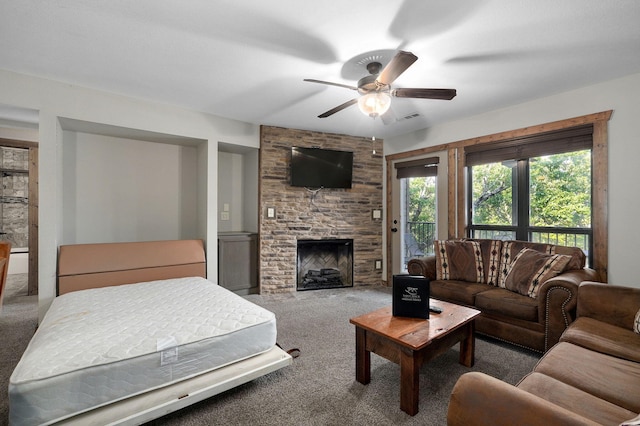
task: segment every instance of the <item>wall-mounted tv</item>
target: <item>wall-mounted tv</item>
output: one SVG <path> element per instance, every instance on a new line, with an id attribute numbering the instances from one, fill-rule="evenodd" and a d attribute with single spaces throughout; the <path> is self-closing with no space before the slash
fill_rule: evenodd
<path id="1" fill-rule="evenodd" d="M 320 188 L 352 188 L 353 152 L 316 148 L 296 147 L 292 147 L 291 152 L 291 185 L 297 187 Z"/>

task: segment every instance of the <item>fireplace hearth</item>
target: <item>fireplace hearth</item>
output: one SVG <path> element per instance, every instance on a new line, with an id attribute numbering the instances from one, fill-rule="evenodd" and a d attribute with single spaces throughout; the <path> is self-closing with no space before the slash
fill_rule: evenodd
<path id="1" fill-rule="evenodd" d="M 353 287 L 353 239 L 321 239 L 319 240 L 297 240 L 297 291 L 347 287 Z"/>

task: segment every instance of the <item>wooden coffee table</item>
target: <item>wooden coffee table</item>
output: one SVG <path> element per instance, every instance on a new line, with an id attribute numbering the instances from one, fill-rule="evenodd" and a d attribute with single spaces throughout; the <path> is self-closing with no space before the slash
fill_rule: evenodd
<path id="1" fill-rule="evenodd" d="M 370 352 L 374 353 L 400 365 L 401 373 L 400 408 L 410 415 L 418 414 L 419 396 L 419 372 L 420 366 L 448 350 L 460 341 L 460 363 L 468 367 L 473 366 L 475 345 L 474 330 L 474 320 L 481 312 L 477 310 L 431 298 L 431 304 L 441 308 L 443 312 L 439 314 L 431 313 L 429 320 L 392 316 L 392 306 L 384 308 L 350 319 L 350 323 L 356 326 L 356 380 L 364 385 L 370 383 Z"/>

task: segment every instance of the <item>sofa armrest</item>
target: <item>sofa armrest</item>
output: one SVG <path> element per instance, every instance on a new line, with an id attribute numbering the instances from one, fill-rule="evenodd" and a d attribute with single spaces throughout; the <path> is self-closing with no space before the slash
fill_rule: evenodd
<path id="1" fill-rule="evenodd" d="M 634 318 L 640 307 L 640 288 L 635 288 L 596 282 L 583 282 L 579 288 L 578 294 L 577 317 L 588 317 L 627 329 L 633 329 Z"/>
<path id="2" fill-rule="evenodd" d="M 598 275 L 597 271 L 589 268 L 584 268 L 580 269 L 566 271 L 546 281 L 540 288 L 539 293 L 546 292 L 550 287 L 557 286 L 567 287 L 577 296 L 575 301 L 577 305 L 577 300 L 578 288 L 583 281 L 594 281 L 597 279 Z"/>
<path id="3" fill-rule="evenodd" d="M 518 425 L 523 426 L 532 425 L 582 425 L 596 425 L 597 423 L 514 386 L 480 372 L 471 372 L 462 375 L 455 385 L 450 398 L 447 417 L 447 426 L 505 426 Z"/>
<path id="4" fill-rule="evenodd" d="M 575 320 L 575 315 L 578 297 L 578 290 L 580 283 L 586 280 L 592 280 L 597 277 L 597 273 L 594 269 L 585 268 L 580 270 L 570 270 L 550 279 L 541 285 L 538 295 L 538 316 L 545 328 L 545 350 L 547 350 L 559 341 L 560 337 L 569 324 Z"/>
<path id="5" fill-rule="evenodd" d="M 436 280 L 436 259 L 435 255 L 429 255 L 424 257 L 411 259 L 408 261 L 407 268 L 409 274 L 412 275 L 423 276 L 432 280 Z"/>

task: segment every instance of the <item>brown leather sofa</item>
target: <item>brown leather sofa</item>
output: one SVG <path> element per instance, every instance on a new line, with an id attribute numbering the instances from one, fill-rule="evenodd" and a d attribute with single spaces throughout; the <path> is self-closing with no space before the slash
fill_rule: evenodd
<path id="1" fill-rule="evenodd" d="M 490 426 L 524 425 L 640 425 L 640 334 L 633 331 L 634 321 L 640 308 L 640 289 L 592 282 L 585 282 L 580 285 L 578 293 L 577 318 L 562 335 L 561 341 L 547 352 L 532 371 L 514 386 L 479 372 L 467 373 L 461 376 L 453 389 L 449 404 L 447 421 L 449 426 L 466 425 Z"/>
<path id="2" fill-rule="evenodd" d="M 582 281 L 598 281 L 598 275 L 595 270 L 584 267 L 586 259 L 584 253 L 579 248 L 519 241 L 479 240 L 451 240 L 452 242 L 465 241 L 476 242 L 482 255 L 484 282 L 471 282 L 458 279 L 437 279 L 437 264 L 435 255 L 409 260 L 408 265 L 408 274 L 428 277 L 430 281 L 431 297 L 476 308 L 483 313 L 475 320 L 476 332 L 540 352 L 544 352 L 557 343 L 562 333 L 575 317 L 577 288 Z M 547 254 L 562 254 L 572 258 L 562 273 L 542 283 L 537 290 L 535 298 L 498 285 L 507 272 L 509 265 L 505 266 L 505 261 L 514 261 L 518 253 L 525 248 Z M 514 262 L 513 276 L 517 276 L 517 267 Z M 455 259 L 449 259 L 452 265 Z M 527 269 L 526 264 L 520 269 Z"/>

